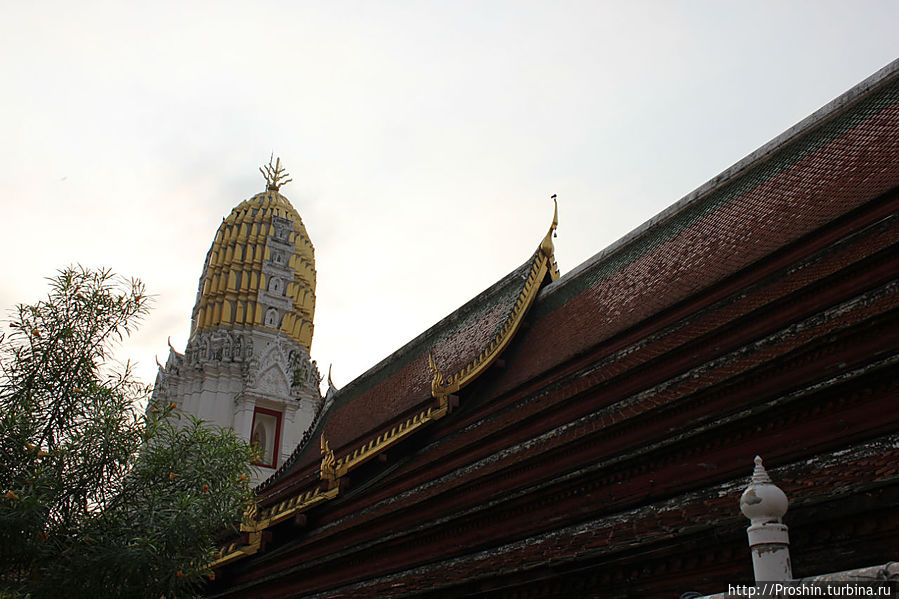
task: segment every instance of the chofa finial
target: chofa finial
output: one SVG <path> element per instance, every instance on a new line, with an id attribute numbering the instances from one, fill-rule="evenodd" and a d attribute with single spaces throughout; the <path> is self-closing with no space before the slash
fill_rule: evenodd
<path id="1" fill-rule="evenodd" d="M 552 257 L 554 253 L 554 249 L 552 241 L 552 237 L 557 236 L 558 218 L 558 206 L 556 193 L 550 196 L 554 203 L 554 214 L 552 222 L 548 232 L 541 243 L 540 248 L 547 257 Z"/>
<path id="2" fill-rule="evenodd" d="M 553 237 L 557 236 L 556 232 L 558 225 L 558 210 L 557 195 L 553 194 L 551 197 L 554 203 L 554 215 L 553 220 L 551 226 L 551 230 L 553 233 Z"/>
<path id="3" fill-rule="evenodd" d="M 292 179 L 285 179 L 290 175 L 280 166 L 280 156 L 272 165 L 273 154 L 271 155 L 269 164 L 259 169 L 265 179 L 267 185 L 266 188 L 269 191 L 279 191 L 280 187 L 292 181 Z"/>

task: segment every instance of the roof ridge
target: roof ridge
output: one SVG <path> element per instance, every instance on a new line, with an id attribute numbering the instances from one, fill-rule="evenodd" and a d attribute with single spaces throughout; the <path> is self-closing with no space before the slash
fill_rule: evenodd
<path id="1" fill-rule="evenodd" d="M 899 59 L 896 59 L 783 132 L 681 198 L 567 272 L 545 290 L 544 294 L 550 294 L 605 259 L 624 250 L 651 231 L 693 207 L 707 197 L 738 180 L 741 176 L 765 163 L 778 152 L 787 148 L 790 144 L 822 127 L 845 113 L 858 103 L 869 98 L 875 93 L 899 80 Z"/>

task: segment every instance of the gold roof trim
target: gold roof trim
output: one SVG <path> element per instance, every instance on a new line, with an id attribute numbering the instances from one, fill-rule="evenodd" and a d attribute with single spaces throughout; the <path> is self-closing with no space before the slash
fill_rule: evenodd
<path id="1" fill-rule="evenodd" d="M 439 408 L 429 407 L 424 409 L 340 459 L 336 459 L 325 438 L 321 436 L 322 458 L 319 471 L 321 479 L 329 488 L 324 490 L 318 485 L 257 512 L 257 503 L 253 503 L 245 513 L 240 531 L 246 535 L 243 539 L 233 542 L 220 550 L 217 557 L 208 567 L 214 569 L 259 552 L 262 544 L 262 531 L 338 496 L 340 490 L 339 479 L 352 469 L 368 461 L 426 425 L 445 416 L 449 409 L 444 406 Z"/>
<path id="2" fill-rule="evenodd" d="M 208 566 L 212 569 L 218 568 L 238 559 L 260 552 L 264 530 L 288 519 L 309 509 L 315 505 L 334 498 L 338 495 L 339 491 L 337 487 L 324 491 L 317 487 L 299 494 L 263 510 L 258 515 L 262 517 L 258 519 L 249 513 L 257 511 L 255 501 L 247 511 L 240 529 L 245 535 L 244 539 L 233 542 L 220 550 L 215 560 Z"/>
<path id="3" fill-rule="evenodd" d="M 350 471 L 380 454 L 390 447 L 398 443 L 429 423 L 443 418 L 448 412 L 448 406 L 442 404 L 436 408 L 432 406 L 422 410 L 409 418 L 349 453 L 345 456 L 337 460 L 336 473 L 338 478 L 345 475 Z"/>
<path id="4" fill-rule="evenodd" d="M 457 392 L 489 368 L 506 348 L 520 327 L 524 316 L 538 294 L 542 282 L 548 273 L 554 282 L 560 276 L 554 257 L 554 247 L 552 240 L 558 226 L 558 213 L 556 195 L 552 195 L 554 214 L 550 228 L 534 255 L 528 277 L 515 303 L 512 311 L 498 332 L 477 357 L 453 375 L 447 377 L 439 371 L 433 357 L 429 354 L 429 365 L 432 375 L 432 396 L 440 400 L 442 406 L 448 396 Z"/>

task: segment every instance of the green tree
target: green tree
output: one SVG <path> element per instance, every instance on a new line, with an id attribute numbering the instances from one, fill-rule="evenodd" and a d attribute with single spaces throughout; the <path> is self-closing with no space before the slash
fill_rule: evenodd
<path id="1" fill-rule="evenodd" d="M 127 364 L 117 371 L 110 367 L 109 352 L 146 312 L 148 300 L 140 281 L 123 281 L 107 272 L 70 267 L 51 280 L 49 298 L 36 304 L 17 306 L 7 335 L 0 342 L 0 597 L 145 597 L 155 599 L 191 596 L 215 550 L 215 534 L 233 528 L 252 494 L 247 483 L 252 450 L 229 430 L 209 428 L 194 419 L 182 422 L 170 406 L 157 406 L 145 413 L 149 389 L 134 380 Z"/>

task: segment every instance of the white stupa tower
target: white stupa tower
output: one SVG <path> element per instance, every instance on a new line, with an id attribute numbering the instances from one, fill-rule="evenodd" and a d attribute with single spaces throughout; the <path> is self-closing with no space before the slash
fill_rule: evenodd
<path id="1" fill-rule="evenodd" d="M 266 478 L 281 465 L 311 425 L 323 402 L 319 387 L 321 379 L 316 363 L 310 359 L 315 303 L 316 276 L 313 247 L 299 214 L 278 190 L 289 180 L 278 162 L 265 168 L 266 190 L 237 205 L 220 225 L 204 263 L 192 316 L 190 337 L 183 355 L 171 348 L 168 360 L 157 376 L 153 400 L 173 403 L 183 412 L 220 426 L 230 427 L 241 437 L 257 445 L 260 457 L 255 465 L 256 483 Z"/>

